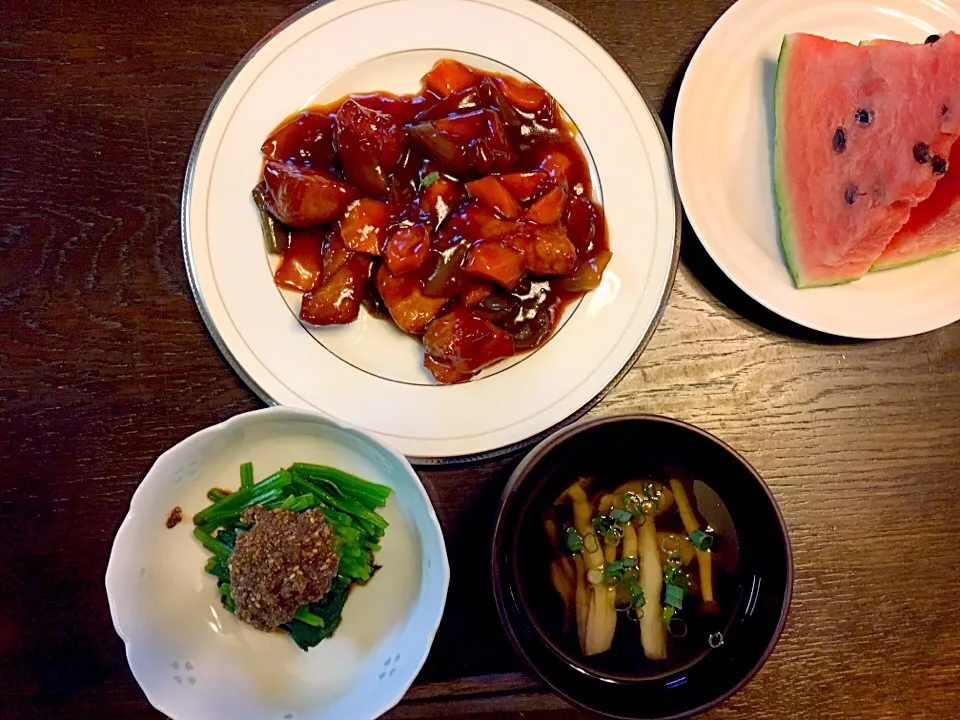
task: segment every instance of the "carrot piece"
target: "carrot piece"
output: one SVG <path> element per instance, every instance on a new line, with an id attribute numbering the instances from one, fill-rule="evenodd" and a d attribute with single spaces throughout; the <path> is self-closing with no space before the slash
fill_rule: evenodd
<path id="1" fill-rule="evenodd" d="M 541 186 L 548 177 L 546 173 L 538 171 L 531 172 L 522 172 L 505 174 L 496 176 L 501 183 L 505 186 L 518 201 L 523 202 L 527 202 L 534 197 Z"/>
<path id="2" fill-rule="evenodd" d="M 524 258 L 521 253 L 500 241 L 492 240 L 484 240 L 473 244 L 470 249 L 463 268 L 465 272 L 494 282 L 509 290 L 515 286 L 522 276 L 524 271 Z"/>
<path id="3" fill-rule="evenodd" d="M 306 230 L 298 229 L 291 232 L 290 245 L 286 251 L 274 277 L 277 286 L 291 290 L 302 292 L 306 292 L 312 289 L 320 280 L 323 266 L 321 252 L 322 234 L 316 230 Z"/>
<path id="4" fill-rule="evenodd" d="M 445 98 L 452 94 L 465 90 L 477 84 L 478 76 L 466 66 L 461 63 L 451 59 L 440 59 L 421 80 L 423 86 L 441 98 Z"/>
<path id="5" fill-rule="evenodd" d="M 499 213 L 503 217 L 509 219 L 517 219 L 520 214 L 520 207 L 518 202 L 506 187 L 494 176 L 488 176 L 467 183 L 466 188 L 470 196 Z"/>
<path id="6" fill-rule="evenodd" d="M 533 83 L 524 82 L 512 77 L 498 76 L 492 79 L 504 96 L 514 107 L 526 112 L 534 112 L 548 100 L 548 93 L 541 87 Z"/>
<path id="7" fill-rule="evenodd" d="M 566 194 L 562 188 L 557 186 L 546 193 L 532 204 L 525 213 L 524 218 L 541 225 L 552 225 L 560 221 L 565 209 L 566 201 Z"/>
<path id="8" fill-rule="evenodd" d="M 391 233 L 386 246 L 386 264 L 392 274 L 401 275 L 419 269 L 427 259 L 430 246 L 430 233 L 428 228 L 422 225 L 399 228 Z"/>

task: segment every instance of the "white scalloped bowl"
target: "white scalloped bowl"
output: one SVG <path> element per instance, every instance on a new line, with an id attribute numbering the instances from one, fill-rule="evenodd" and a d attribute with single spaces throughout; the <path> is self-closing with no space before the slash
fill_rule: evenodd
<path id="1" fill-rule="evenodd" d="M 244 414 L 194 434 L 160 456 L 137 489 L 114 543 L 106 575 L 106 588 L 115 629 L 125 643 L 129 666 L 151 704 L 175 720 L 360 720 L 377 717 L 400 701 L 424 663 L 441 618 L 449 581 L 449 568 L 440 526 L 424 487 L 406 459 L 372 437 L 310 411 L 277 407 Z M 297 461 L 327 464 L 394 488 L 383 514 L 389 524 L 376 560 L 383 567 L 367 586 L 353 588 L 336 635 L 304 653 L 285 634 L 261 632 L 243 624 L 221 607 L 214 578 L 203 571 L 208 554 L 193 537 L 190 516 L 209 503 L 205 496 L 210 487 L 238 488 L 240 463 L 252 460 L 257 478 Z M 174 506 L 183 508 L 184 521 L 170 530 L 164 524 Z"/>

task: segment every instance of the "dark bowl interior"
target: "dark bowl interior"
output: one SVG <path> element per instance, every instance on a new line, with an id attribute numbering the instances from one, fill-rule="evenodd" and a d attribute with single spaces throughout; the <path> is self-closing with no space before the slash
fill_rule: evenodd
<path id="1" fill-rule="evenodd" d="M 596 712 L 620 718 L 676 718 L 698 713 L 726 698 L 748 681 L 768 657 L 783 629 L 792 590 L 792 559 L 785 524 L 767 487 L 751 466 L 732 449 L 707 433 L 686 424 L 656 416 L 634 415 L 598 419 L 570 426 L 538 446 L 515 471 L 505 491 L 494 537 L 493 580 L 500 614 L 515 649 L 551 687 L 575 703 Z M 735 529 L 736 542 L 728 531 L 725 542 L 735 545 L 737 560 L 728 572 L 716 572 L 716 594 L 722 612 L 692 630 L 702 635 L 721 630 L 725 642 L 718 648 L 683 642 L 669 664 L 645 660 L 635 635 L 619 621 L 613 652 L 587 659 L 581 655 L 575 639 L 561 632 L 561 605 L 550 583 L 548 561 L 550 554 L 543 529 L 543 512 L 579 474 L 624 476 L 664 480 L 671 478 L 704 483 L 719 497 Z M 712 525 L 723 524 L 725 513 L 698 507 Z"/>

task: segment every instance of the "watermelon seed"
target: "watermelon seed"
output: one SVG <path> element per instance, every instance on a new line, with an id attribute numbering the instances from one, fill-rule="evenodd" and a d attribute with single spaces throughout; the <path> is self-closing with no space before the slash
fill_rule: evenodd
<path id="1" fill-rule="evenodd" d="M 949 112 L 949 109 L 947 105 L 943 105 L 941 108 L 941 115 L 944 116 Z"/>
<path id="2" fill-rule="evenodd" d="M 932 34 L 925 39 L 925 44 L 931 44 L 935 43 L 941 39 L 941 36 L 937 34 Z"/>
<path id="3" fill-rule="evenodd" d="M 840 153 L 844 151 L 846 146 L 846 136 L 842 127 L 837 129 L 833 137 L 832 145 L 835 152 Z"/>
<path id="4" fill-rule="evenodd" d="M 858 188 L 855 186 L 851 186 L 846 189 L 844 194 L 844 198 L 847 204 L 852 206 L 856 201 L 859 194 Z"/>
<path id="5" fill-rule="evenodd" d="M 942 157 L 937 155 L 933 157 L 931 162 L 934 175 L 942 175 L 946 172 L 948 164 Z"/>
<path id="6" fill-rule="evenodd" d="M 871 124 L 874 118 L 874 113 L 872 110 L 864 109 L 860 109 L 855 114 L 855 119 L 858 124 L 863 125 L 867 125 Z"/>
<path id="7" fill-rule="evenodd" d="M 916 161 L 921 164 L 924 164 L 930 161 L 930 157 L 929 148 L 926 143 L 918 142 L 913 146 L 913 156 Z"/>

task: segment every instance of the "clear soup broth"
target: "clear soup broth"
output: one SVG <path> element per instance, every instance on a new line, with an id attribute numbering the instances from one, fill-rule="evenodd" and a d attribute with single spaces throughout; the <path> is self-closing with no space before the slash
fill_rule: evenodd
<path id="1" fill-rule="evenodd" d="M 517 565 L 530 615 L 557 650 L 588 670 L 612 677 L 654 677 L 684 669 L 724 642 L 740 601 L 739 544 L 731 516 L 721 499 L 704 480 L 674 472 L 614 465 L 577 473 L 568 465 L 557 469 L 537 503 L 525 513 Z"/>

